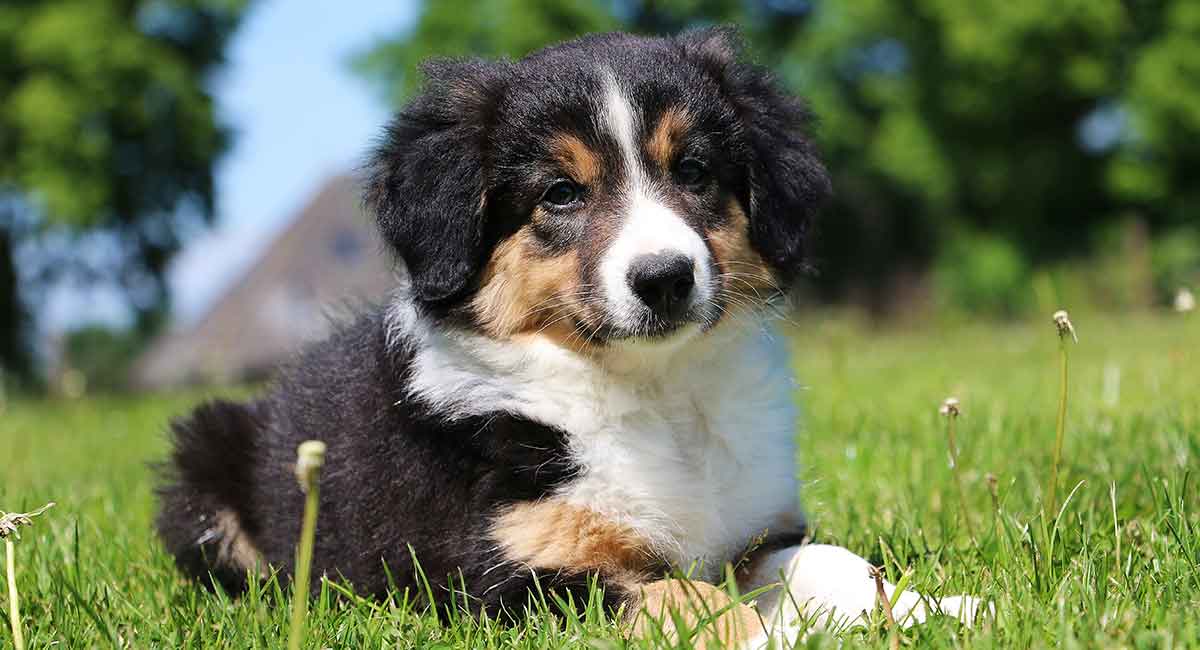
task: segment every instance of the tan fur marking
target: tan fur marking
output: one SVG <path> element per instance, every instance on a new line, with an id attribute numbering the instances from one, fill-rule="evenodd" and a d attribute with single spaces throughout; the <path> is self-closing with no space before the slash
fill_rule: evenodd
<path id="1" fill-rule="evenodd" d="M 652 160 L 663 169 L 669 169 L 674 161 L 679 141 L 691 125 L 691 118 L 682 108 L 672 107 L 664 112 L 657 124 L 647 143 L 647 148 Z"/>
<path id="2" fill-rule="evenodd" d="M 728 220 L 722 227 L 708 230 L 706 234 L 716 262 L 722 274 L 722 286 L 728 291 L 755 302 L 762 302 L 779 285 L 771 268 L 754 249 L 750 243 L 748 218 L 736 200 L 731 200 L 727 208 Z"/>
<path id="3" fill-rule="evenodd" d="M 747 605 L 733 602 L 729 595 L 712 584 L 675 579 L 646 582 L 659 563 L 647 544 L 631 530 L 589 509 L 551 499 L 543 501 L 520 503 L 509 508 L 494 522 L 491 531 L 508 558 L 536 568 L 565 570 L 574 573 L 594 571 L 624 588 L 637 591 L 638 596 L 625 611 L 635 637 L 646 638 L 660 630 L 668 639 L 677 640 L 680 631 L 676 629 L 671 613 L 679 613 L 696 648 L 721 648 L 756 635 L 762 627 L 757 614 Z"/>
<path id="4" fill-rule="evenodd" d="M 671 642 L 678 642 L 680 632 L 675 623 L 674 612 L 691 635 L 692 648 L 734 648 L 738 642 L 751 638 L 763 629 L 756 611 L 743 603 L 735 603 L 728 594 L 712 584 L 678 579 L 665 579 L 641 586 L 641 604 L 633 610 L 633 633 L 636 638 L 647 638 L 659 632 Z"/>
<path id="5" fill-rule="evenodd" d="M 525 228 L 497 246 L 483 272 L 481 286 L 470 305 L 484 331 L 495 338 L 508 338 L 536 333 L 564 342 L 572 338 L 574 324 L 568 316 L 578 294 L 578 258 L 573 252 L 549 258 L 535 250 L 531 233 Z"/>
<path id="6" fill-rule="evenodd" d="M 213 529 L 218 534 L 219 544 L 217 562 L 223 565 L 232 566 L 242 570 L 253 570 L 257 572 L 261 572 L 263 565 L 261 554 L 249 539 L 242 529 L 239 518 L 235 512 L 223 508 L 216 513 Z"/>
<path id="7" fill-rule="evenodd" d="M 553 152 L 559 163 L 563 166 L 576 182 L 586 185 L 593 185 L 599 180 L 602 173 L 601 157 L 577 137 L 570 134 L 560 133 L 553 138 Z"/>
<path id="8" fill-rule="evenodd" d="M 543 501 L 522 503 L 512 506 L 493 524 L 492 533 L 510 558 L 540 568 L 569 570 L 573 572 L 598 571 L 610 579 L 634 584 L 655 565 L 655 558 L 649 547 L 631 530 L 591 510 L 551 499 Z"/>

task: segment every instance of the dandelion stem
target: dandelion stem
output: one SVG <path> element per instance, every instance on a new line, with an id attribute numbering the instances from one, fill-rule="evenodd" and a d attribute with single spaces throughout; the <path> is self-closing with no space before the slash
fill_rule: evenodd
<path id="1" fill-rule="evenodd" d="M 54 506 L 55 502 L 49 502 L 36 510 L 25 513 L 7 513 L 0 511 L 0 537 L 5 541 L 6 567 L 10 621 L 15 650 L 25 650 L 25 643 L 21 623 L 19 605 L 19 597 L 16 580 L 15 545 L 12 538 L 19 538 L 19 529 L 23 526 L 31 526 L 34 518 L 38 517 Z"/>
<path id="2" fill-rule="evenodd" d="M 1048 488 L 1045 515 L 1048 519 L 1053 516 L 1057 508 L 1057 493 L 1058 476 L 1065 436 L 1065 425 L 1068 390 L 1068 336 L 1073 340 L 1077 340 L 1073 326 L 1066 311 L 1060 311 L 1054 314 L 1054 321 L 1058 330 L 1059 342 L 1060 381 L 1059 403 L 1057 415 L 1055 444 Z"/>
<path id="3" fill-rule="evenodd" d="M 5 536 L 6 566 L 8 589 L 10 621 L 15 650 L 25 650 L 25 645 L 21 624 L 15 569 L 15 546 L 10 538 Z"/>
<path id="4" fill-rule="evenodd" d="M 986 480 L 992 503 L 993 527 L 993 533 L 998 532 L 1000 515 L 1000 503 L 998 493 L 998 479 L 993 473 L 987 473 Z"/>
<path id="5" fill-rule="evenodd" d="M 1121 533 L 1117 513 L 1117 501 L 1116 482 L 1110 483 L 1110 497 L 1112 516 L 1114 528 L 1115 548 L 1114 565 L 1115 573 L 1120 576 L 1124 576 L 1121 567 L 1122 563 L 1121 544 Z"/>
<path id="6" fill-rule="evenodd" d="M 293 604 L 289 638 L 289 650 L 299 650 L 303 642 L 307 614 L 314 541 L 319 502 L 319 474 L 324 461 L 325 445 L 319 441 L 306 441 L 299 446 L 296 468 L 296 475 L 302 489 L 306 494 L 304 513 L 293 582 Z"/>
<path id="7" fill-rule="evenodd" d="M 951 467 L 956 486 L 961 513 L 969 534 L 972 540 L 976 539 L 975 531 L 970 517 L 964 485 L 959 466 L 959 461 L 956 437 L 956 423 L 959 412 L 958 400 L 954 398 L 949 398 L 944 402 L 940 411 L 947 419 L 946 428 Z"/>
<path id="8" fill-rule="evenodd" d="M 872 566 L 869 571 L 875 585 L 877 598 L 885 616 L 889 631 L 889 646 L 890 650 L 898 650 L 900 646 L 900 636 L 897 627 L 891 603 L 887 595 L 883 585 L 883 576 L 880 568 Z"/>

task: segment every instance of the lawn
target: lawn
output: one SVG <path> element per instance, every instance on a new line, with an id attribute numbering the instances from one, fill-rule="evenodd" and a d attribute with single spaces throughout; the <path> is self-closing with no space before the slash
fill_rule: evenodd
<path id="1" fill-rule="evenodd" d="M 805 316 L 791 328 L 805 414 L 799 426 L 802 496 L 818 540 L 843 545 L 885 566 L 894 581 L 907 570 L 917 590 L 934 593 L 973 592 L 994 601 L 998 616 L 979 629 L 965 630 L 947 619 L 906 631 L 902 642 L 923 648 L 960 645 L 1001 646 L 1200 647 L 1200 478 L 1188 475 L 1200 462 L 1200 316 L 1170 315 L 1078 315 L 1074 318 L 1081 342 L 1071 348 L 1070 398 L 1058 500 L 1071 495 L 1056 522 L 1041 515 L 1054 438 L 1058 395 L 1057 342 L 1052 323 L 925 325 L 875 331 L 846 316 Z M 26 639 L 31 647 L 281 647 L 287 630 L 288 601 L 271 586 L 235 602 L 180 580 L 151 532 L 154 478 L 146 463 L 163 457 L 165 420 L 210 393 L 150 397 L 100 397 L 74 401 L 10 401 L 0 413 L 0 509 L 25 511 L 52 499 L 58 503 L 16 545 Z M 539 614 L 514 629 L 459 618 L 446 625 L 397 597 L 379 604 L 327 592 L 312 605 L 310 647 L 623 647 L 619 629 L 591 608 L 581 622 Z M 962 402 L 958 436 L 970 527 L 963 522 L 938 405 L 951 394 Z M 889 646 L 883 623 L 831 636 L 813 634 L 805 643 L 815 647 Z M 2 626 L 0 647 L 12 643 L 7 626 Z"/>

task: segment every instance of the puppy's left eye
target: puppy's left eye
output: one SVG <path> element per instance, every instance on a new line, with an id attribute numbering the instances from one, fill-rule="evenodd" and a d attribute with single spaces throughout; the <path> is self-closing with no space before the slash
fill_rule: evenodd
<path id="1" fill-rule="evenodd" d="M 569 206 L 574 203 L 580 198 L 581 192 L 581 188 L 573 182 L 563 179 L 555 182 L 550 185 L 543 194 L 542 202 L 555 207 L 564 207 Z"/>
<path id="2" fill-rule="evenodd" d="M 693 158 L 683 158 L 676 166 L 676 177 L 681 184 L 694 188 L 701 186 L 708 178 L 708 170 L 705 164 L 700 160 Z"/>

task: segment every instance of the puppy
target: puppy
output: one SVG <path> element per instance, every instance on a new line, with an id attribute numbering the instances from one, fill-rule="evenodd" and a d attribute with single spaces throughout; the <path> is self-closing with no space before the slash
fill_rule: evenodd
<path id="1" fill-rule="evenodd" d="M 174 446 L 157 528 L 183 572 L 235 592 L 272 568 L 290 575 L 303 504 L 290 468 L 299 442 L 318 438 L 328 444 L 314 561 L 317 573 L 348 581 L 359 592 L 382 595 L 391 587 L 422 593 L 420 573 L 428 579 L 438 611 L 457 603 L 495 617 L 519 614 L 537 588 L 586 603 L 590 582 L 598 582 L 610 610 L 659 612 L 698 599 L 715 610 L 728 602 L 719 590 L 662 578 L 674 570 L 711 583 L 739 559 L 744 591 L 778 579 L 802 547 L 806 529 L 797 498 L 794 389 L 787 346 L 768 318 L 805 267 L 809 225 L 831 187 L 808 135 L 809 113 L 761 68 L 740 61 L 735 35 L 717 28 L 665 39 L 607 33 L 557 45 L 515 61 L 451 60 L 427 64 L 425 89 L 392 121 L 368 165 L 364 200 L 400 263 L 395 294 L 388 304 L 361 316 L 287 365 L 266 395 L 249 403 L 211 402 L 172 424 Z M 712 628 L 724 641 L 755 635 L 758 617 L 739 605 Z M 874 593 L 864 568 L 856 583 Z"/>

